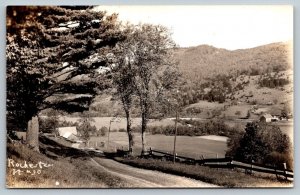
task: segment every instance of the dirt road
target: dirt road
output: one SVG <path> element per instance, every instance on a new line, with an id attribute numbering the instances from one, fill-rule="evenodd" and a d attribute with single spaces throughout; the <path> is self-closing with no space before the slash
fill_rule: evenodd
<path id="1" fill-rule="evenodd" d="M 125 187 L 142 188 L 183 188 L 187 187 L 194 188 L 207 188 L 218 187 L 218 186 L 211 184 L 192 179 L 184 177 L 167 174 L 156 171 L 147 170 L 143 169 L 136 168 L 120 163 L 110 159 L 102 158 L 92 158 L 93 163 L 98 167 L 108 172 L 113 175 L 122 179 L 129 185 Z"/>

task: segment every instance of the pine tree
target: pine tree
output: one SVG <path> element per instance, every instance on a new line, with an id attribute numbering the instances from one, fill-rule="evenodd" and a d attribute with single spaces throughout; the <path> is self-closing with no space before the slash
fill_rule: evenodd
<path id="1" fill-rule="evenodd" d="M 12 124 L 16 124 L 18 128 L 22 129 L 26 128 L 26 123 L 41 110 L 48 108 L 52 108 L 64 110 L 70 112 L 81 111 L 87 109 L 91 101 L 98 91 L 108 87 L 108 83 L 103 75 L 106 65 L 106 56 L 110 50 L 118 41 L 123 39 L 119 29 L 116 15 L 107 16 L 102 12 L 94 12 L 90 9 L 86 10 L 78 10 L 73 8 L 52 6 L 48 7 L 30 6 L 9 6 L 7 9 L 7 46 L 6 50 L 7 62 L 7 113 L 8 127 Z"/>

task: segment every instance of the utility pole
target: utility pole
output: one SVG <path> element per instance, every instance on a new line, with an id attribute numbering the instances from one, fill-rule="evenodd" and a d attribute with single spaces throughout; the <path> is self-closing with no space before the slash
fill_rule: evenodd
<path id="1" fill-rule="evenodd" d="M 111 126 L 112 122 L 120 122 L 120 120 L 116 117 L 118 116 L 115 116 L 111 118 L 110 121 L 108 131 L 108 136 L 107 145 L 107 149 L 109 147 L 110 137 Z"/>
<path id="2" fill-rule="evenodd" d="M 173 163 L 177 162 L 176 161 L 176 142 L 177 132 L 177 128 L 178 114 L 178 107 L 176 110 L 175 126 L 175 132 L 174 141 L 173 156 Z"/>
<path id="3" fill-rule="evenodd" d="M 178 114 L 179 116 L 178 109 L 179 109 L 178 106 L 179 108 L 178 97 L 179 92 L 177 89 L 176 93 L 177 97 L 177 106 L 176 110 L 175 125 L 175 132 L 174 141 L 173 156 L 173 163 L 177 162 L 176 161 L 176 145 L 177 131 L 177 127 L 178 117 L 179 119 Z"/>
<path id="4" fill-rule="evenodd" d="M 109 125 L 108 134 L 107 148 L 109 148 L 109 143 L 110 139 L 109 141 L 110 137 L 110 134 L 111 124 L 113 121 L 113 117 L 110 121 Z"/>

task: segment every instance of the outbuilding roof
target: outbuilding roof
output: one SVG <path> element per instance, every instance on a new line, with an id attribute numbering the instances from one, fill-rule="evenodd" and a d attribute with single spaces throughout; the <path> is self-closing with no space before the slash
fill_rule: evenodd
<path id="1" fill-rule="evenodd" d="M 68 127 L 61 127 L 57 128 L 59 135 L 65 138 L 68 138 L 72 135 L 77 135 L 77 130 L 76 126 L 72 126 Z"/>

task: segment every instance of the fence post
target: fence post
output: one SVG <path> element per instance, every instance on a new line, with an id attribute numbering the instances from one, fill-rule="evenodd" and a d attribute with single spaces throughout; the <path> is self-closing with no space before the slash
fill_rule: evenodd
<path id="1" fill-rule="evenodd" d="M 230 162 L 230 166 L 233 171 L 233 161 L 231 157 L 229 164 Z"/>
<path id="2" fill-rule="evenodd" d="M 277 173 L 277 169 L 275 165 L 274 164 L 274 169 L 276 176 L 277 180 L 279 180 L 279 177 Z"/>
<path id="3" fill-rule="evenodd" d="M 176 112 L 175 127 L 174 139 L 173 154 L 173 163 L 177 162 L 176 161 L 176 142 L 177 132 L 177 128 L 178 114 L 178 108 L 176 108 Z"/>
<path id="4" fill-rule="evenodd" d="M 283 163 L 284 169 L 284 174 L 286 181 L 288 179 L 287 176 L 287 170 L 286 172 L 287 168 L 286 163 Z"/>
<path id="5" fill-rule="evenodd" d="M 252 174 L 253 168 L 253 166 L 254 160 L 251 160 L 251 167 L 250 174 Z"/>
<path id="6" fill-rule="evenodd" d="M 218 153 L 216 153 L 216 159 L 218 159 Z M 217 162 L 217 165 L 219 165 L 221 163 Z M 217 166 L 217 170 L 218 170 L 218 166 Z"/>

